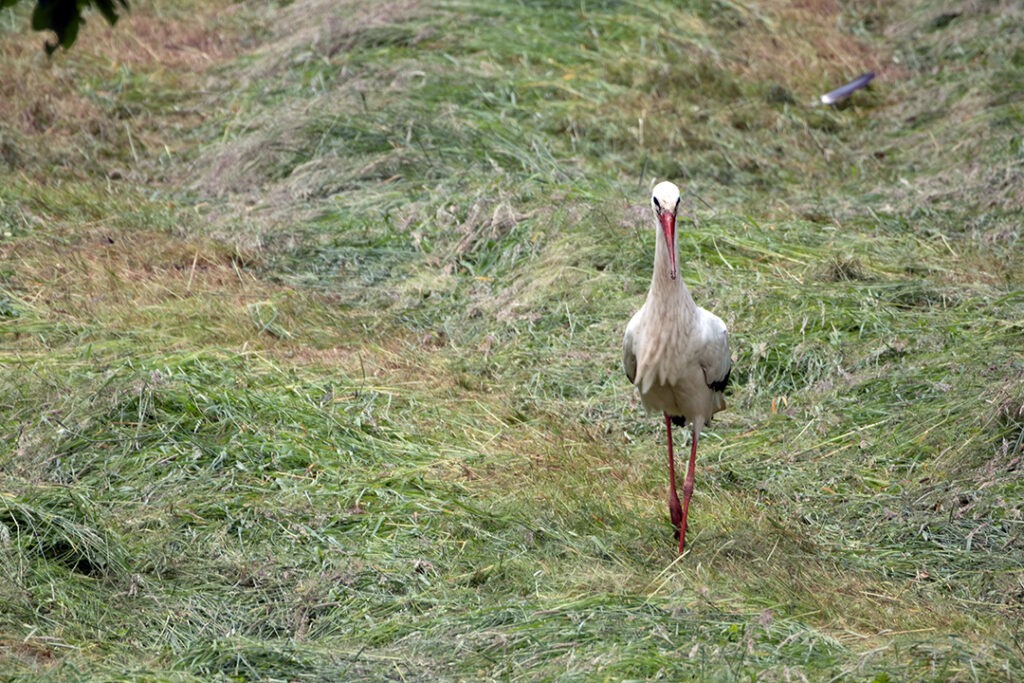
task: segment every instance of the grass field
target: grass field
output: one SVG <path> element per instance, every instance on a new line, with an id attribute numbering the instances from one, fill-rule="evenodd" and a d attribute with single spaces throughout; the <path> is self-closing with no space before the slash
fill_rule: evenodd
<path id="1" fill-rule="evenodd" d="M 0 12 L 0 680 L 552 680 L 983 681 L 1024 679 L 1024 23 L 1018 3 L 827 2 L 409 0 L 181 3 L 136 4 L 115 30 L 91 16 L 73 49 L 47 60 L 24 7 Z M 667 508 L 662 421 L 644 413 L 619 366 L 622 329 L 648 288 L 654 245 L 648 189 L 667 178 L 686 189 L 683 274 L 698 300 L 730 326 L 735 364 L 729 406 L 701 444 L 686 555 L 677 559 Z M 838 109 L 814 105 L 818 95 L 871 68 L 877 81 Z"/>

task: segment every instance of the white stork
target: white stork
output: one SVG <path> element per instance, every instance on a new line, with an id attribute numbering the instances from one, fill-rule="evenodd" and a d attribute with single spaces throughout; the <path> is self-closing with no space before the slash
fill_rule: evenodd
<path id="1" fill-rule="evenodd" d="M 647 409 L 663 413 L 667 430 L 670 485 L 669 506 L 671 520 L 678 532 L 680 555 L 684 551 L 689 503 L 692 494 L 697 443 L 702 428 L 710 422 L 714 413 L 727 408 L 723 393 L 728 383 L 731 365 L 727 328 L 719 317 L 696 305 L 678 272 L 676 217 L 680 202 L 680 192 L 672 182 L 661 182 L 653 189 L 652 204 L 659 226 L 657 231 L 652 282 L 645 303 L 626 326 L 623 345 L 623 364 L 626 375 L 639 390 L 642 403 Z M 683 506 L 676 493 L 674 456 L 672 442 L 672 423 L 683 427 L 688 420 L 691 426 L 692 442 L 689 464 L 683 488 Z"/>

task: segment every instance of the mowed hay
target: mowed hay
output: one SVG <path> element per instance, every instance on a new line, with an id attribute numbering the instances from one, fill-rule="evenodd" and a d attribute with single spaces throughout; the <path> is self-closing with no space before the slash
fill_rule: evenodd
<path id="1" fill-rule="evenodd" d="M 0 167 L 0 359 L 7 370 L 0 380 L 0 568 L 10 580 L 0 586 L 0 662 L 24 678 L 534 680 L 538 679 L 997 680 L 1024 676 L 1019 647 L 1021 258 L 1013 213 L 1016 100 L 994 84 L 1015 82 L 1016 10 L 1002 5 L 950 9 L 922 3 L 485 3 L 300 3 L 143 11 L 170 33 L 150 63 L 141 41 L 130 58 L 60 56 L 84 78 L 61 81 L 113 127 L 104 139 L 57 128 L 84 162 L 60 166 L 26 124 L 10 135 L 29 168 Z M 655 230 L 647 191 L 663 177 L 684 185 L 685 220 L 679 222 L 681 274 L 699 302 L 727 320 L 735 362 L 729 405 L 701 441 L 688 554 L 677 559 L 667 512 L 663 421 L 643 411 L 620 367 L 622 329 L 649 286 Z M 837 108 L 815 106 L 817 95 L 869 68 L 879 74 L 872 86 Z M 160 66 L 172 44 L 183 45 L 181 70 Z"/>

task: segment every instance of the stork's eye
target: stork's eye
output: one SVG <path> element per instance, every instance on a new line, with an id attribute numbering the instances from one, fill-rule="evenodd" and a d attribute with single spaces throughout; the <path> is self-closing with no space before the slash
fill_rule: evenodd
<path id="1" fill-rule="evenodd" d="M 652 199 L 656 212 L 660 214 L 662 212 L 662 208 L 657 198 L 653 197 Z"/>
<path id="2" fill-rule="evenodd" d="M 681 198 L 679 198 L 676 203 L 674 211 L 678 211 L 679 206 L 681 202 Z"/>

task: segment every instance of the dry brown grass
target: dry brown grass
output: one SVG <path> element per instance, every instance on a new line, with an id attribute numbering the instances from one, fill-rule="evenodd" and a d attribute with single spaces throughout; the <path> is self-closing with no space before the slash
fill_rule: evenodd
<path id="1" fill-rule="evenodd" d="M 116 27 L 109 26 L 96 15 L 90 15 L 80 30 L 79 38 L 72 50 L 59 50 L 49 59 L 42 50 L 43 33 L 24 31 L 5 34 L 0 45 L 0 53 L 6 61 L 36 60 L 36 65 L 47 64 L 56 69 L 75 69 L 77 65 L 84 62 L 91 66 L 106 64 L 112 69 L 121 65 L 193 73 L 222 62 L 225 58 L 237 56 L 245 34 L 226 30 L 230 22 L 223 21 L 211 22 L 210 17 L 237 14 L 242 9 L 234 3 L 218 0 L 211 3 L 198 3 L 191 7 L 184 6 L 161 8 L 146 4 L 136 5 L 121 17 Z M 20 79 L 15 85 L 46 85 L 51 72 L 34 70 L 25 70 L 23 75 L 31 78 L 33 73 L 38 73 L 37 79 L 27 83 Z"/>
<path id="2" fill-rule="evenodd" d="M 837 85 L 865 71 L 874 71 L 883 78 L 891 76 L 890 55 L 879 52 L 877 47 L 851 33 L 844 23 L 844 8 L 835 0 L 772 0 L 757 4 L 757 10 L 748 9 L 749 20 L 738 31 L 730 51 L 736 61 L 733 67 L 736 73 L 752 80 L 784 84 L 811 99 L 820 93 L 813 89 L 826 85 Z M 860 11 L 866 12 L 879 9 L 880 3 L 858 3 Z"/>
<path id="3" fill-rule="evenodd" d="M 369 3 L 356 0 L 299 0 L 286 7 L 276 15 L 271 30 L 272 38 L 261 45 L 258 59 L 241 73 L 243 83 L 279 76 L 296 62 L 329 59 L 343 56 L 375 30 L 390 28 L 428 11 L 423 0 L 393 0 Z"/>
<path id="4" fill-rule="evenodd" d="M 0 58 L 15 74 L 0 81 L 0 129 L 6 132 L 0 152 L 6 165 L 45 182 L 57 168 L 63 176 L 83 179 L 107 176 L 117 179 L 130 172 L 147 152 L 176 152 L 188 145 L 177 132 L 193 129 L 207 116 L 192 98 L 203 89 L 207 71 L 240 53 L 246 33 L 226 29 L 231 23 L 222 17 L 216 22 L 208 21 L 211 16 L 238 12 L 240 6 L 218 1 L 190 9 L 174 8 L 175 14 L 149 5 L 135 6 L 113 29 L 95 15 L 87 20 L 72 51 L 60 50 L 48 59 L 42 49 L 43 34 L 24 31 L 0 36 Z M 175 102 L 160 101 L 173 91 Z"/>
<path id="5" fill-rule="evenodd" d="M 680 9 L 676 23 L 685 29 L 680 36 L 676 30 L 662 30 L 657 39 L 687 45 L 688 62 L 698 63 L 706 62 L 714 69 L 725 69 L 737 80 L 782 85 L 796 93 L 798 102 L 816 101 L 824 86 L 834 86 L 866 71 L 874 71 L 883 79 L 902 73 L 892 62 L 891 53 L 884 51 L 861 30 L 855 31 L 850 22 L 869 20 L 874 14 L 883 15 L 885 11 L 881 3 L 859 3 L 856 9 L 860 17 L 850 17 L 852 9 L 832 0 L 771 0 L 754 4 L 730 3 L 727 11 L 701 21 Z M 710 40 L 716 33 L 725 37 L 724 46 L 717 42 L 712 46 Z M 873 20 L 882 24 L 880 15 Z"/>
<path id="6" fill-rule="evenodd" d="M 123 283 L 125 290 L 122 294 L 141 306 L 158 304 L 168 299 L 235 289 L 241 295 L 266 293 L 257 289 L 256 278 L 242 270 L 243 258 L 222 246 L 203 240 L 185 240 L 168 234 L 145 231 L 130 232 L 95 229 L 77 232 L 73 243 L 63 240 L 26 239 L 0 246 L 0 256 L 9 262 L 19 264 L 15 275 L 8 280 L 9 284 L 25 292 L 30 302 L 54 303 L 46 299 L 56 291 L 64 295 L 67 310 L 79 313 L 90 312 L 112 293 L 119 294 L 120 287 L 110 287 L 114 283 Z M 113 303 L 125 304 L 127 300 Z"/>
<path id="7" fill-rule="evenodd" d="M 253 327 L 246 322 L 248 304 L 277 296 L 281 289 L 262 283 L 244 270 L 242 258 L 224 247 L 202 240 L 188 240 L 164 233 L 141 230 L 133 232 L 96 228 L 77 232 L 74 241 L 57 238 L 20 239 L 0 246 L 0 257 L 16 268 L 4 284 L 41 319 L 90 328 L 98 325 L 110 330 L 144 329 L 154 334 L 161 327 L 177 328 L 178 344 L 187 344 L 187 332 L 206 329 L 215 335 L 235 331 L 223 342 L 238 343 L 237 334 Z"/>

